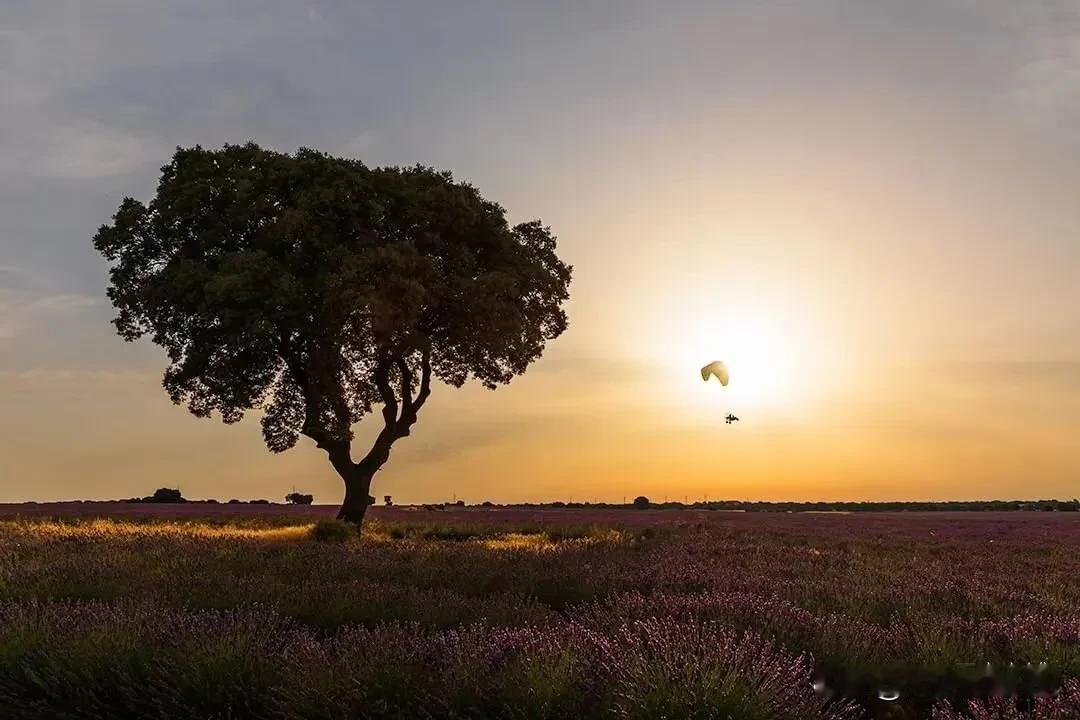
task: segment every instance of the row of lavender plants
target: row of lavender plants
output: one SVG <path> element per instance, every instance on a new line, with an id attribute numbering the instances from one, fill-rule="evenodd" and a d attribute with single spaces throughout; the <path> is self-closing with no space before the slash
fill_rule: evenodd
<path id="1" fill-rule="evenodd" d="M 463 718 L 688 718 L 806 720 L 851 720 L 868 715 L 854 703 L 838 698 L 814 670 L 810 657 L 787 653 L 755 634 L 712 621 L 651 618 L 623 623 L 605 632 L 574 621 L 538 627 L 500 628 L 479 625 L 434 632 L 415 624 L 382 624 L 374 628 L 345 627 L 327 636 L 257 605 L 226 611 L 190 611 L 130 603 L 0 603 L 0 704 L 9 718 Z M 1080 682 L 1069 680 L 1059 691 L 1039 693 L 1025 709 L 1004 695 L 966 702 L 959 709 L 944 700 L 931 709 L 932 720 L 1073 720 L 1080 716 Z M 905 717 L 886 705 L 878 714 L 884 717 Z"/>
<path id="2" fill-rule="evenodd" d="M 127 603 L 22 603 L 0 604 L 0 704 L 10 718 L 101 718 L 105 717 L 398 718 L 448 717 L 521 718 L 613 717 L 618 718 L 754 718 L 784 720 L 842 720 L 859 715 L 850 703 L 828 699 L 814 689 L 810 660 L 782 652 L 755 635 L 709 622 L 636 621 L 608 635 L 568 621 L 543 627 L 493 628 L 481 625 L 432 632 L 413 624 L 383 624 L 373 628 L 347 627 L 325 636 L 256 605 L 228 611 L 190 611 Z"/>

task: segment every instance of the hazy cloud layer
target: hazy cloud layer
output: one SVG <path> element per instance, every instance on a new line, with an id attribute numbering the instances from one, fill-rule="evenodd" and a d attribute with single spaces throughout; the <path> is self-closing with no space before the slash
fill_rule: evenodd
<path id="1" fill-rule="evenodd" d="M 11 340 L 27 327 L 40 323 L 48 323 L 56 318 L 93 305 L 99 302 L 96 298 L 75 294 L 39 295 L 0 288 L 0 340 Z"/>

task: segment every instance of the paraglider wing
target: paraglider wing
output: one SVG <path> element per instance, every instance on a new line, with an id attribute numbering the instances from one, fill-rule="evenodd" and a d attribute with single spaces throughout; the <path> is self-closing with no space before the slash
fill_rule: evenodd
<path id="1" fill-rule="evenodd" d="M 717 362 L 718 367 L 714 371 L 714 373 L 720 382 L 722 386 L 727 386 L 729 381 L 729 375 L 728 370 L 725 364 L 721 362 Z"/>
<path id="2" fill-rule="evenodd" d="M 714 376 L 718 379 L 722 386 L 727 386 L 729 381 L 729 374 L 725 364 L 721 361 L 715 361 L 708 364 L 701 369 L 701 374 L 703 381 L 708 381 L 710 375 Z"/>

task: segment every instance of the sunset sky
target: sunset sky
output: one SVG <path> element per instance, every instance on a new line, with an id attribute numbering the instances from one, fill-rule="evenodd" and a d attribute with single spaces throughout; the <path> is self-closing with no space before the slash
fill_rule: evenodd
<path id="1" fill-rule="evenodd" d="M 1080 488 L 1080 3 L 1001 0 L 641 2 L 440 2 L 5 0 L 0 15 L 0 501 L 128 497 L 175 485 L 189 497 L 280 497 L 295 488 L 338 503 L 342 483 L 309 440 L 282 456 L 265 451 L 255 413 L 236 426 L 196 418 L 170 402 L 159 384 L 165 355 L 148 341 L 127 345 L 115 335 L 105 294 L 106 267 L 89 240 L 126 194 L 146 201 L 175 145 L 253 141 L 287 152 L 304 145 L 376 165 L 422 163 L 450 170 L 505 206 L 512 222 L 540 217 L 560 237 L 560 256 L 575 266 L 569 329 L 525 375 L 499 391 L 438 386 L 411 437 L 399 443 L 372 490 L 401 502 L 619 500 L 624 497 L 794 500 L 1072 498 Z M 728 361 L 732 384 L 702 383 L 697 369 L 714 358 Z M 359 446 L 375 429 L 369 421 L 357 427 Z"/>

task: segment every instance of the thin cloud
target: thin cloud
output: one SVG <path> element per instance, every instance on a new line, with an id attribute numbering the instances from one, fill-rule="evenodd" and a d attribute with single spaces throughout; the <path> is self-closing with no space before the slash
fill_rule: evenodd
<path id="1" fill-rule="evenodd" d="M 70 294 L 35 295 L 23 291 L 0 288 L 0 340 L 7 340 L 15 337 L 28 327 L 45 319 L 66 315 L 97 304 L 97 299 L 86 295 Z"/>
<path id="2" fill-rule="evenodd" d="M 0 294 L 7 290 L 28 290 L 36 284 L 32 275 L 21 268 L 15 266 L 0 264 Z"/>
<path id="3" fill-rule="evenodd" d="M 29 390 L 53 387 L 59 383 L 75 383 L 81 385 L 118 383 L 126 384 L 132 381 L 145 381 L 157 379 L 158 376 L 152 373 L 122 370 L 121 371 L 73 369 L 56 369 L 33 368 L 19 371 L 0 371 L 0 387 L 9 390 Z"/>
<path id="4" fill-rule="evenodd" d="M 1045 2 L 1017 3 L 1010 2 L 1006 11 L 1020 38 L 1020 51 L 1015 76 L 1015 95 L 1020 102 L 1049 114 L 1049 119 L 1072 126 L 1075 131 L 1080 132 L 1080 6 L 1063 3 L 1050 4 Z"/>
<path id="5" fill-rule="evenodd" d="M 93 126 L 76 129 L 66 129 L 55 132 L 49 141 L 39 167 L 40 171 L 47 175 L 73 179 L 92 179 L 118 176 L 139 170 L 150 160 L 150 154 L 147 144 L 134 135 L 100 126 Z"/>

